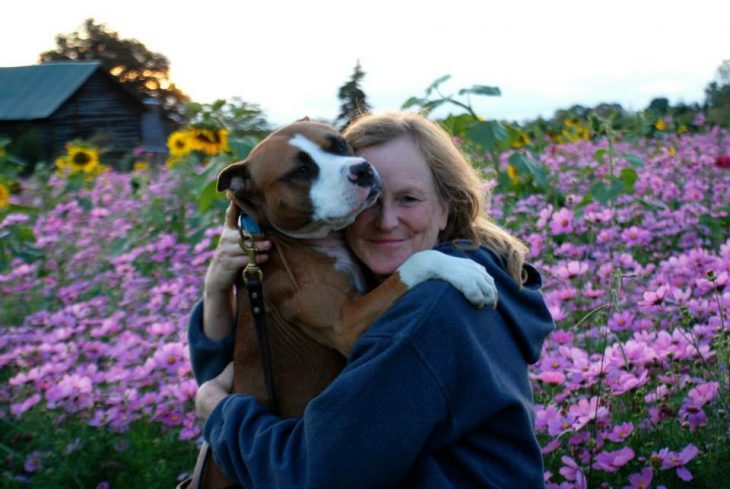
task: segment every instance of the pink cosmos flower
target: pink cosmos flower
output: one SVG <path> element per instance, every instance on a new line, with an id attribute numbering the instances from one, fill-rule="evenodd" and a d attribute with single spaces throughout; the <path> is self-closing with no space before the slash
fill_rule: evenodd
<path id="1" fill-rule="evenodd" d="M 651 241 L 651 233 L 645 229 L 640 228 L 636 226 L 632 226 L 622 231 L 621 238 L 626 245 L 630 247 L 640 246 L 647 244 Z"/>
<path id="2" fill-rule="evenodd" d="M 35 393 L 25 400 L 19 403 L 15 403 L 11 405 L 10 409 L 12 414 L 16 417 L 18 417 L 25 412 L 37 404 L 42 398 L 42 397 L 39 393 Z"/>
<path id="3" fill-rule="evenodd" d="M 594 464 L 594 468 L 607 472 L 615 472 L 635 457 L 634 451 L 629 447 L 625 447 L 614 451 L 606 451 L 599 453 L 596 457 L 596 461 Z"/>
<path id="4" fill-rule="evenodd" d="M 691 461 L 699 453 L 699 449 L 694 444 L 689 444 L 679 453 L 671 451 L 668 448 L 664 448 L 657 452 L 652 453 L 651 459 L 662 463 L 661 468 L 665 470 L 673 468 L 677 468 L 677 474 L 682 480 L 689 481 L 693 479 L 693 477 L 690 471 L 686 469 L 685 465 Z"/>
<path id="5" fill-rule="evenodd" d="M 187 363 L 188 349 L 181 343 L 166 343 L 153 355 L 152 359 L 157 367 L 165 370 L 170 373 L 176 373 L 178 369 Z"/>
<path id="6" fill-rule="evenodd" d="M 570 406 L 568 412 L 569 415 L 574 417 L 575 421 L 572 428 L 576 431 L 582 428 L 592 420 L 596 418 L 600 419 L 608 416 L 609 412 L 607 408 L 599 405 L 599 398 L 595 396 L 589 400 L 582 398 L 577 403 Z"/>
<path id="7" fill-rule="evenodd" d="M 622 489 L 650 489 L 653 478 L 653 471 L 652 467 L 645 467 L 640 473 L 635 473 L 628 476 L 630 484 Z"/>
<path id="8" fill-rule="evenodd" d="M 26 472 L 31 473 L 37 471 L 43 467 L 43 462 L 42 457 L 40 451 L 32 451 L 26 458 L 24 464 L 24 468 Z"/>
<path id="9" fill-rule="evenodd" d="M 549 204 L 547 206 L 539 211 L 539 218 L 536 224 L 538 228 L 542 228 L 546 226 L 552 214 L 553 210 L 553 206 Z"/>
<path id="10" fill-rule="evenodd" d="M 556 371 L 543 371 L 536 377 L 541 381 L 546 384 L 552 384 L 557 385 L 565 383 L 566 378 L 564 374 L 560 372 Z"/>
<path id="11" fill-rule="evenodd" d="M 625 311 L 614 312 L 608 322 L 609 328 L 613 331 L 624 331 L 630 329 L 636 315 L 628 310 L 623 310 Z"/>
<path id="12" fill-rule="evenodd" d="M 643 297 L 643 302 L 639 302 L 640 305 L 648 306 L 661 304 L 667 296 L 671 291 L 671 287 L 667 285 L 661 285 L 654 291 L 648 291 L 644 292 Z"/>
<path id="13" fill-rule="evenodd" d="M 550 225 L 552 234 L 556 235 L 569 233 L 573 231 L 573 219 L 574 215 L 573 211 L 565 208 L 562 208 L 553 214 L 551 218 Z"/>
<path id="14" fill-rule="evenodd" d="M 701 384 L 691 389 L 688 393 L 688 398 L 695 402 L 700 406 L 703 406 L 714 398 L 717 394 L 719 390 L 719 382 L 710 382 L 708 383 Z"/>
<path id="15" fill-rule="evenodd" d="M 555 275 L 562 279 L 568 280 L 574 277 L 584 275 L 588 270 L 588 263 L 584 262 L 574 261 L 570 261 L 566 263 L 563 263 L 559 266 L 554 269 Z"/>
<path id="16" fill-rule="evenodd" d="M 562 456 L 561 459 L 564 465 L 558 472 L 567 480 L 571 481 L 575 481 L 578 472 L 580 472 L 580 468 L 573 458 L 566 456 Z"/>
<path id="17" fill-rule="evenodd" d="M 608 439 L 612 441 L 617 443 L 622 442 L 632 434 L 634 427 L 633 423 L 627 422 L 614 426 L 611 432 L 607 436 Z"/>

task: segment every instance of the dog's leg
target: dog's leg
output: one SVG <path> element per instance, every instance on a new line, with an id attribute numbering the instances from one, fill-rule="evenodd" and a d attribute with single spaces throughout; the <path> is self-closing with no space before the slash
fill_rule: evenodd
<path id="1" fill-rule="evenodd" d="M 413 255 L 400 266 L 398 270 L 377 287 L 368 293 L 350 300 L 344 300 L 339 322 L 330 315 L 326 318 L 316 318 L 312 316 L 297 318 L 311 336 L 347 355 L 351 347 L 360 335 L 399 298 L 415 285 L 430 279 L 439 279 L 446 280 L 459 290 L 470 302 L 479 307 L 489 304 L 496 306 L 497 293 L 493 278 L 488 274 L 485 268 L 472 260 L 454 257 L 432 250 L 426 250 Z M 317 295 L 308 296 L 305 288 L 297 296 L 299 314 L 319 309 L 313 303 L 322 302 L 322 298 L 331 295 L 320 290 Z"/>

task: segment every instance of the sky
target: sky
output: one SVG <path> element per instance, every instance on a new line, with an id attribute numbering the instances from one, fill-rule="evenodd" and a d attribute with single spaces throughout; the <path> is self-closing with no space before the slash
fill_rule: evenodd
<path id="1" fill-rule="evenodd" d="M 90 17 L 116 31 L 123 38 L 140 40 L 149 50 L 163 54 L 171 61 L 170 79 L 197 103 L 236 96 L 259 105 L 275 127 L 305 116 L 333 120 L 339 112 L 338 90 L 350 77 L 358 60 L 366 74 L 361 85 L 374 111 L 397 110 L 410 96 L 422 96 L 431 82 L 448 73 L 452 78 L 441 86 L 446 96 L 475 85 L 498 86 L 502 97 L 472 97 L 470 103 L 483 117 L 519 121 L 551 116 L 555 110 L 577 104 L 592 106 L 601 102 L 620 103 L 628 110 L 642 110 L 654 97 L 667 97 L 671 103 L 703 102 L 705 86 L 715 78 L 718 66 L 730 56 L 730 2 L 723 0 L 616 0 L 609 2 L 585 0 L 440 1 L 378 0 L 355 2 L 344 0 L 282 0 L 185 2 L 76 0 L 54 1 L 23 0 L 4 10 L 0 37 L 0 67 L 36 64 L 39 53 L 55 48 L 55 35 L 74 32 Z M 437 112 L 437 116 L 461 112 L 455 105 Z"/>

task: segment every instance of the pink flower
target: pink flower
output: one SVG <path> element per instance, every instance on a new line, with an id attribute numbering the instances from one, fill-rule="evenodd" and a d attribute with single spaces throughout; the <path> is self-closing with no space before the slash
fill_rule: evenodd
<path id="1" fill-rule="evenodd" d="M 607 436 L 608 439 L 614 442 L 622 442 L 632 434 L 634 427 L 632 423 L 628 422 L 614 426 L 612 430 Z"/>
<path id="2" fill-rule="evenodd" d="M 563 234 L 573 232 L 573 219 L 574 215 L 573 211 L 565 208 L 562 208 L 553 214 L 551 218 L 550 225 L 552 234 Z"/>
<path id="3" fill-rule="evenodd" d="M 600 419 L 607 416 L 609 413 L 607 408 L 599 406 L 599 398 L 594 396 L 589 401 L 584 398 L 580 399 L 578 403 L 571 405 L 568 411 L 569 415 L 575 418 L 573 429 L 577 431 L 586 425 L 590 421 L 596 418 Z"/>
<path id="4" fill-rule="evenodd" d="M 43 467 L 43 462 L 40 451 L 32 451 L 26 458 L 24 464 L 24 468 L 26 472 L 31 473 L 37 471 Z"/>
<path id="5" fill-rule="evenodd" d="M 35 393 L 25 400 L 19 403 L 12 404 L 10 408 L 11 412 L 14 416 L 19 417 L 23 413 L 29 409 L 37 404 L 42 398 L 42 397 L 39 393 Z"/>
<path id="6" fill-rule="evenodd" d="M 588 271 L 588 264 L 585 262 L 574 261 L 570 261 L 562 264 L 554 270 L 555 275 L 563 279 L 567 280 L 577 276 L 580 276 L 584 274 Z"/>
<path id="7" fill-rule="evenodd" d="M 698 404 L 699 406 L 703 406 L 710 401 L 717 395 L 719 388 L 719 382 L 710 382 L 708 383 L 701 384 L 688 391 L 688 398 Z"/>
<path id="8" fill-rule="evenodd" d="M 635 316 L 632 312 L 626 310 L 624 311 L 615 312 L 611 317 L 608 322 L 609 328 L 613 331 L 624 331 L 630 328 L 633 323 Z"/>
<path id="9" fill-rule="evenodd" d="M 643 297 L 644 301 L 638 304 L 648 306 L 654 305 L 658 305 L 662 303 L 667 296 L 671 291 L 670 287 L 666 285 L 661 285 L 654 291 L 648 291 L 644 292 Z"/>
<path id="10" fill-rule="evenodd" d="M 615 472 L 635 457 L 634 451 L 629 447 L 625 447 L 621 449 L 613 451 L 606 451 L 599 453 L 596 457 L 596 461 L 594 465 L 595 468 L 606 472 Z"/>
<path id="11" fill-rule="evenodd" d="M 621 236 L 622 240 L 630 247 L 643 245 L 648 244 L 651 240 L 651 234 L 645 229 L 640 228 L 636 226 L 632 226 L 622 231 Z"/>
<path id="12" fill-rule="evenodd" d="M 571 481 L 575 481 L 577 475 L 580 471 L 580 468 L 575 461 L 575 460 L 567 456 L 562 456 L 561 459 L 564 465 L 563 467 L 559 469 L 559 473 L 567 480 Z"/>
<path id="13" fill-rule="evenodd" d="M 176 373 L 179 368 L 187 364 L 188 349 L 181 343 L 167 343 L 157 350 L 152 358 L 153 361 L 157 367 L 165 370 L 170 373 Z"/>
<path id="14" fill-rule="evenodd" d="M 541 381 L 546 384 L 562 384 L 565 382 L 566 378 L 564 374 L 560 372 L 556 371 L 543 371 L 536 377 Z"/>
<path id="15" fill-rule="evenodd" d="M 651 483 L 653 479 L 653 469 L 650 467 L 646 467 L 639 473 L 629 475 L 629 481 L 631 485 L 627 486 L 622 489 L 648 489 L 651 487 Z"/>
<path id="16" fill-rule="evenodd" d="M 699 449 L 694 444 L 689 444 L 679 453 L 671 451 L 667 448 L 664 448 L 657 452 L 652 453 L 651 459 L 662 463 L 661 467 L 665 470 L 673 468 L 677 468 L 677 475 L 682 479 L 686 481 L 692 480 L 693 476 L 685 466 L 688 463 L 699 453 Z"/>

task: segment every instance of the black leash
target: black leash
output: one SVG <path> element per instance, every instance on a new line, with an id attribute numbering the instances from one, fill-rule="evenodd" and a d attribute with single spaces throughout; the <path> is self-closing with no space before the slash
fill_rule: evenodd
<path id="1" fill-rule="evenodd" d="M 248 263 L 241 274 L 247 290 L 262 361 L 262 365 L 269 399 L 269 407 L 275 414 L 279 414 L 279 405 L 277 400 L 274 377 L 273 364 L 267 326 L 266 327 L 264 301 L 262 285 L 263 277 L 263 271 L 256 264 L 255 234 L 262 234 L 261 230 L 255 221 L 239 210 L 237 223 L 240 236 L 239 245 L 248 255 Z M 235 315 L 238 316 L 238 309 Z"/>

